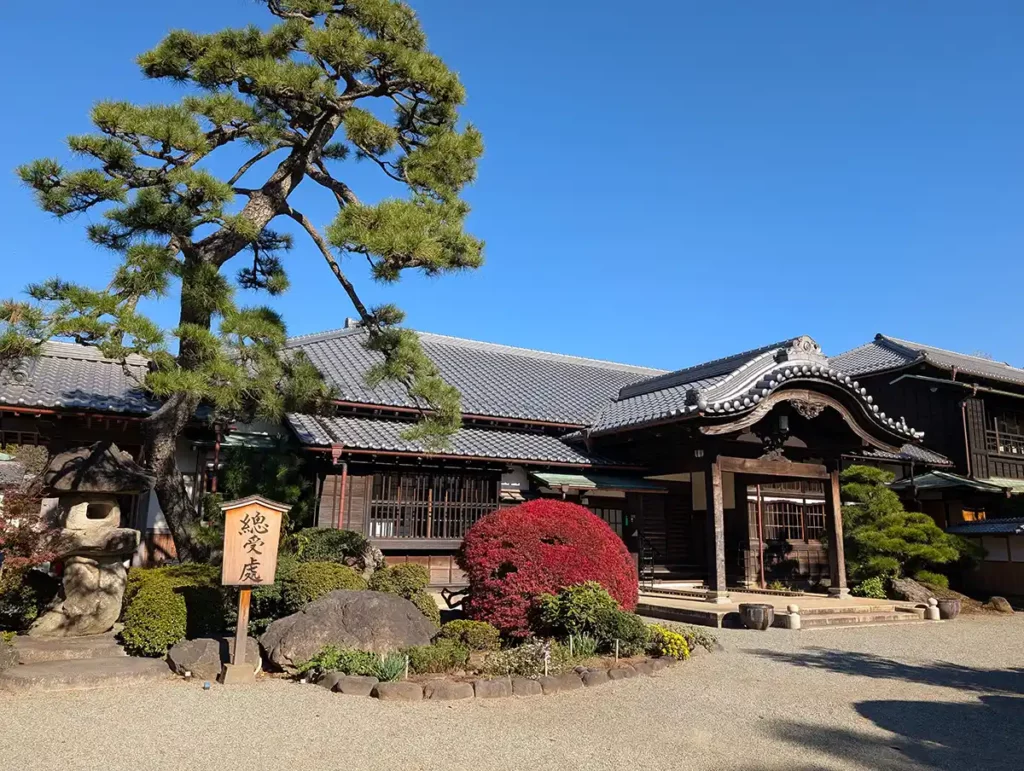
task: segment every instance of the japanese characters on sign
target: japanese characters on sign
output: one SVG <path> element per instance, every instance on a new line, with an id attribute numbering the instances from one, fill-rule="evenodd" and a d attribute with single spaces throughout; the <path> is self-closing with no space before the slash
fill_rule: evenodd
<path id="1" fill-rule="evenodd" d="M 275 578 L 277 553 L 282 515 L 288 508 L 257 497 L 223 504 L 225 515 L 224 553 L 222 573 L 222 585 L 255 586 L 274 583 Z"/>

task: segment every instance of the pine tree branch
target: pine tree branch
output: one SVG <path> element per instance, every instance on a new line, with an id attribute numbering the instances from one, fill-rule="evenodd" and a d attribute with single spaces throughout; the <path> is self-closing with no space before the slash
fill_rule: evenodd
<path id="1" fill-rule="evenodd" d="M 309 219 L 303 214 L 292 207 L 288 206 L 283 212 L 297 222 L 304 228 L 316 245 L 335 276 L 348 296 L 363 322 L 369 329 L 374 330 L 378 329 L 377 321 L 373 315 L 365 306 L 352 283 L 345 275 L 326 242 Z"/>
<path id="2" fill-rule="evenodd" d="M 319 159 L 315 164 L 307 164 L 306 173 L 313 181 L 330 190 L 334 193 L 339 206 L 358 205 L 359 201 L 351 189 L 344 183 L 332 177 Z"/>
<path id="3" fill-rule="evenodd" d="M 244 163 L 228 181 L 227 184 L 232 186 L 255 164 L 283 148 L 283 145 L 279 144 L 265 148 Z"/>

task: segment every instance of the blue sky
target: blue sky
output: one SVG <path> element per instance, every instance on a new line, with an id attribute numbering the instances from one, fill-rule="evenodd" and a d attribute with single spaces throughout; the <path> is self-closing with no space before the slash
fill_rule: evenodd
<path id="1" fill-rule="evenodd" d="M 410 275 L 395 287 L 369 286 L 360 265 L 351 268 L 371 302 L 395 301 L 416 329 L 672 369 L 794 335 L 809 333 L 834 355 L 881 332 L 1024 365 L 1020 317 L 1024 236 L 1024 4 L 1017 2 L 840 3 L 529 0 L 513 3 L 418 0 L 417 6 L 434 50 L 461 74 L 470 95 L 463 114 L 483 131 L 486 147 L 477 183 L 468 193 L 471 231 L 487 241 L 486 266 L 471 274 L 432 280 Z M 55 0 L 48 3 L 5 3 L 0 10 L 0 66 L 7 75 L 5 120 L 0 125 L 0 200 L 8 233 L 0 253 L 0 295 L 15 295 L 27 282 L 55 275 L 103 285 L 115 260 L 84 240 L 85 218 L 60 222 L 40 213 L 12 172 L 16 165 L 38 156 L 66 157 L 63 136 L 89 130 L 88 109 L 97 100 L 167 101 L 181 90 L 141 78 L 133 59 L 175 26 L 205 31 L 267 19 L 253 0 L 178 0 L 172 3 Z M 288 260 L 293 289 L 277 303 L 294 335 L 337 327 L 352 311 L 315 251 L 301 238 Z M 365 200 L 397 193 L 363 165 L 348 177 Z M 301 190 L 297 202 L 321 226 L 332 218 L 331 202 L 317 190 Z M 170 321 L 172 308 L 154 311 Z"/>

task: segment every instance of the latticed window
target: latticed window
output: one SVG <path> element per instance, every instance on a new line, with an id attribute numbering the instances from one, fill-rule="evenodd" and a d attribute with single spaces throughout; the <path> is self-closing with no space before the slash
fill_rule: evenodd
<path id="1" fill-rule="evenodd" d="M 822 540 L 825 532 L 825 501 L 816 497 L 824 494 L 822 483 L 810 481 L 787 481 L 761 486 L 761 509 L 764 540 Z M 757 495 L 748 496 L 748 505 L 752 516 L 756 516 Z"/>
<path id="2" fill-rule="evenodd" d="M 461 539 L 472 524 L 498 507 L 499 481 L 498 476 L 433 473 L 388 472 L 374 475 L 370 510 L 368 534 L 372 538 L 421 538 L 455 540 Z"/>
<path id="3" fill-rule="evenodd" d="M 1005 412 L 991 416 L 986 432 L 987 450 L 991 452 L 1007 455 L 1024 455 L 1024 413 Z"/>
<path id="4" fill-rule="evenodd" d="M 595 508 L 591 507 L 590 510 L 608 524 L 615 533 L 621 538 L 623 535 L 623 527 L 624 523 L 623 510 L 614 508 Z"/>

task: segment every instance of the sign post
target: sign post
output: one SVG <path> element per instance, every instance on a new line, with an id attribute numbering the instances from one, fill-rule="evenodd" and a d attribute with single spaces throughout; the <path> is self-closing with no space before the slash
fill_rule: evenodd
<path id="1" fill-rule="evenodd" d="M 221 504 L 225 522 L 222 570 L 222 585 L 240 587 L 237 625 L 231 663 L 225 665 L 221 675 L 221 683 L 228 684 L 250 682 L 254 679 L 255 662 L 246 664 L 245 656 L 252 586 L 274 584 L 282 517 L 291 507 L 255 495 Z"/>

